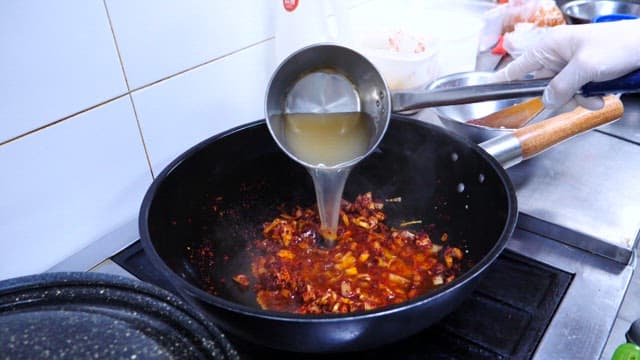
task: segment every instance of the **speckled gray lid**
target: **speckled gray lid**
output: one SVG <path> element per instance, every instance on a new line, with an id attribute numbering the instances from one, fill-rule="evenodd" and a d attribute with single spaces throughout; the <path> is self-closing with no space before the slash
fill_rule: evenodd
<path id="1" fill-rule="evenodd" d="M 11 279 L 0 282 L 0 355 L 3 359 L 67 358 L 186 359 L 237 359 L 238 355 L 226 338 L 212 323 L 172 294 L 151 284 L 118 276 L 106 274 L 77 272 L 48 273 Z"/>

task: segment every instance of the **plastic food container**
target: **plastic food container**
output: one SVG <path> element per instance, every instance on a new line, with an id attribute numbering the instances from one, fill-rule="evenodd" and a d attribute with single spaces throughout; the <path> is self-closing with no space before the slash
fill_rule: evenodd
<path id="1" fill-rule="evenodd" d="M 441 12 L 433 12 L 428 15 L 428 21 L 429 25 L 432 29 L 432 33 L 437 34 L 440 41 L 440 52 L 439 56 L 440 70 L 441 75 L 470 71 L 474 71 L 476 67 L 476 60 L 479 49 L 480 41 L 480 36 L 484 26 L 483 20 L 468 13 L 443 11 Z"/>
<path id="2" fill-rule="evenodd" d="M 487 48 L 494 45 L 500 35 L 501 25 L 496 32 L 497 27 L 488 25 L 502 24 L 500 12 L 487 12 L 495 7 L 494 3 L 482 1 L 438 0 L 422 1 L 391 1 L 372 0 L 349 10 L 349 45 L 367 57 L 379 69 L 392 91 L 424 86 L 437 78 L 448 74 L 475 70 L 477 55 L 481 45 Z M 424 46 L 416 51 L 416 46 L 421 40 Z M 393 49 L 400 42 L 399 49 Z"/>
<path id="3" fill-rule="evenodd" d="M 354 33 L 354 47 L 372 62 L 381 73 L 391 90 L 397 90 L 408 89 L 425 85 L 439 76 L 438 51 L 437 40 L 417 32 L 398 27 L 387 27 L 376 30 L 360 29 Z"/>

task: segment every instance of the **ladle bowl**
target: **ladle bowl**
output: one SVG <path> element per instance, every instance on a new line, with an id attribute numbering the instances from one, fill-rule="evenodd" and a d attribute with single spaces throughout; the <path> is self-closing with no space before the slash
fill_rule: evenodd
<path id="1" fill-rule="evenodd" d="M 390 120 L 391 102 L 389 90 L 379 71 L 362 55 L 347 48 L 326 44 L 321 44 L 304 48 L 287 57 L 276 70 L 269 84 L 265 105 L 266 122 L 269 130 L 279 147 L 290 157 L 305 167 L 313 179 L 321 222 L 321 234 L 329 244 L 337 237 L 337 228 L 343 189 L 352 167 L 371 153 L 381 141 Z M 298 121 L 333 122 L 340 125 L 331 129 L 307 128 L 311 135 L 303 137 L 293 124 L 294 118 Z M 308 157 L 302 156 L 300 149 L 321 154 L 313 154 L 315 159 L 324 160 L 311 162 Z M 337 162 L 328 162 L 324 156 L 330 157 L 331 152 L 339 154 Z M 358 122 L 367 122 L 358 130 Z M 354 144 L 357 150 L 350 151 Z"/>
<path id="2" fill-rule="evenodd" d="M 315 168 L 317 164 L 311 164 L 295 156 L 285 140 L 285 120 L 287 114 L 320 114 L 357 112 L 364 113 L 374 121 L 368 150 L 365 154 L 348 162 L 335 165 L 339 168 L 354 165 L 376 148 L 385 133 L 391 115 L 391 101 L 390 92 L 382 76 L 372 63 L 362 55 L 348 48 L 330 44 L 318 44 L 302 48 L 285 59 L 275 71 L 268 85 L 265 103 L 265 112 L 268 129 L 281 149 L 289 156 L 308 168 Z"/>

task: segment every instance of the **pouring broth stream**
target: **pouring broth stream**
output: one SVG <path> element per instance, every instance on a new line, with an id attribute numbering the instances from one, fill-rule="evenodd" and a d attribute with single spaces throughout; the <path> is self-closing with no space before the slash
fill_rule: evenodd
<path id="1" fill-rule="evenodd" d="M 342 193 L 349 173 L 353 165 L 349 162 L 365 155 L 369 149 L 374 129 L 373 121 L 366 113 L 358 112 L 341 112 L 339 113 L 291 113 L 285 115 L 284 141 L 291 153 L 304 162 L 311 165 L 307 167 L 313 179 L 321 223 L 321 233 L 326 240 L 333 241 L 337 236 L 337 231 Z"/>

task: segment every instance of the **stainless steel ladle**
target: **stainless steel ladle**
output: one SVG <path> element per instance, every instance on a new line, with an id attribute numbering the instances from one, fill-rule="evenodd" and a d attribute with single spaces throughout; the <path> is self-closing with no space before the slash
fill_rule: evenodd
<path id="1" fill-rule="evenodd" d="M 265 103 L 265 111 L 268 128 L 280 148 L 291 158 L 305 166 L 313 178 L 323 227 L 332 231 L 337 229 L 341 195 L 351 168 L 375 149 L 385 133 L 392 112 L 398 112 L 436 106 L 464 104 L 492 100 L 540 96 L 551 79 L 538 79 L 456 87 L 439 90 L 391 92 L 381 74 L 366 57 L 349 48 L 333 44 L 316 44 L 301 49 L 286 58 L 275 71 L 268 85 Z M 309 163 L 298 157 L 287 143 L 285 133 L 288 114 L 325 114 L 343 112 L 357 112 L 366 114 L 373 122 L 367 152 L 342 163 L 330 166 Z M 581 91 L 584 96 L 601 95 L 613 92 L 631 92 L 640 90 L 640 70 L 622 78 L 606 82 L 586 84 Z"/>
<path id="2" fill-rule="evenodd" d="M 462 85 L 458 87 L 453 84 L 444 89 L 390 92 L 381 74 L 366 57 L 349 48 L 333 44 L 316 44 L 298 50 L 283 61 L 275 71 L 268 85 L 265 106 L 267 124 L 271 133 L 278 144 L 287 154 L 305 166 L 310 166 L 293 155 L 284 141 L 283 121 L 288 113 L 329 113 L 351 111 L 366 113 L 373 119 L 375 126 L 368 153 L 343 165 L 352 165 L 360 160 L 373 150 L 384 134 L 392 112 L 399 112 L 437 106 L 465 104 L 493 100 L 541 96 L 550 79 L 533 79 L 475 85 Z M 622 77 L 610 81 L 589 83 L 583 86 L 577 94 L 585 96 L 602 95 L 613 93 L 628 93 L 640 91 L 640 69 Z"/>
<path id="3" fill-rule="evenodd" d="M 367 156 L 377 147 L 385 132 L 390 118 L 391 102 L 387 86 L 381 75 L 365 57 L 350 49 L 333 45 L 320 45 L 304 48 L 285 59 L 275 72 L 268 86 L 265 109 L 268 128 L 280 148 L 290 157 L 304 166 L 313 178 L 322 226 L 321 233 L 325 239 L 333 239 L 336 235 L 343 189 L 349 173 L 355 164 Z M 330 165 L 309 163 L 296 154 L 287 138 L 287 114 L 334 114 L 336 113 L 364 113 L 371 122 L 367 148 L 365 152 L 341 163 Z M 326 139 L 329 144 L 333 139 Z"/>

